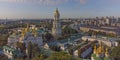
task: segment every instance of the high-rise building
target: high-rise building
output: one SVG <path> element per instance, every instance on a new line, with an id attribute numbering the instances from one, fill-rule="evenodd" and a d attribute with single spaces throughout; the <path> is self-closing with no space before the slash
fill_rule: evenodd
<path id="1" fill-rule="evenodd" d="M 53 24 L 52 33 L 54 37 L 60 37 L 61 35 L 61 22 L 59 18 L 60 18 L 60 14 L 58 10 L 58 8 L 56 8 L 56 11 L 54 13 L 54 19 Z"/>

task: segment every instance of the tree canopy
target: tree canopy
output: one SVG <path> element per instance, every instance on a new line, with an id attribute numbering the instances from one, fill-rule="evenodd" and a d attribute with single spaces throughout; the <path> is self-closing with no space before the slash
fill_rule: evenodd
<path id="1" fill-rule="evenodd" d="M 110 53 L 111 57 L 111 58 L 115 58 L 113 59 L 118 60 L 120 59 L 120 45 L 119 46 L 113 48 L 111 54 Z M 120 42 L 119 40 L 119 45 L 120 43 Z"/>
<path id="2" fill-rule="evenodd" d="M 52 55 L 45 60 L 81 60 L 79 58 L 75 58 L 71 55 L 65 52 L 55 52 L 51 54 Z"/>

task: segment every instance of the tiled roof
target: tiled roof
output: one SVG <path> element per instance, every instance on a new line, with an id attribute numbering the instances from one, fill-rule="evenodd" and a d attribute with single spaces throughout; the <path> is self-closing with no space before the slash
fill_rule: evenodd
<path id="1" fill-rule="evenodd" d="M 46 32 L 43 30 L 37 30 L 37 32 L 42 33 Z"/>
<path id="2" fill-rule="evenodd" d="M 61 40 L 59 40 L 60 43 L 64 43 L 68 41 L 69 38 L 71 42 L 72 41 L 81 37 L 83 35 L 78 34 L 74 34 L 72 35 L 68 38 Z"/>

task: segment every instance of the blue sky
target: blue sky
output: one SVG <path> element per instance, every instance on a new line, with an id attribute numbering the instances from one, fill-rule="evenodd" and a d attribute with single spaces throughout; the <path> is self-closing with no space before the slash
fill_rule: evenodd
<path id="1" fill-rule="evenodd" d="M 12 19 L 16 18 L 20 19 L 18 18 L 33 18 L 37 19 L 42 18 L 53 18 L 53 13 L 57 6 L 58 9 L 59 7 L 60 15 L 61 13 L 61 18 L 74 18 L 87 17 L 106 16 L 112 16 L 119 17 L 120 15 L 120 0 L 0 0 L 0 18 L 12 18 Z"/>

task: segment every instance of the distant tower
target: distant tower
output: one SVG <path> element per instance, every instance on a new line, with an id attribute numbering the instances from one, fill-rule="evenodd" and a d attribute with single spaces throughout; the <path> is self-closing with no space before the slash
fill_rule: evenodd
<path id="1" fill-rule="evenodd" d="M 61 21 L 59 20 L 60 16 L 58 9 L 57 7 L 56 10 L 54 13 L 54 19 L 53 24 L 52 33 L 54 37 L 60 37 L 61 35 Z"/>

